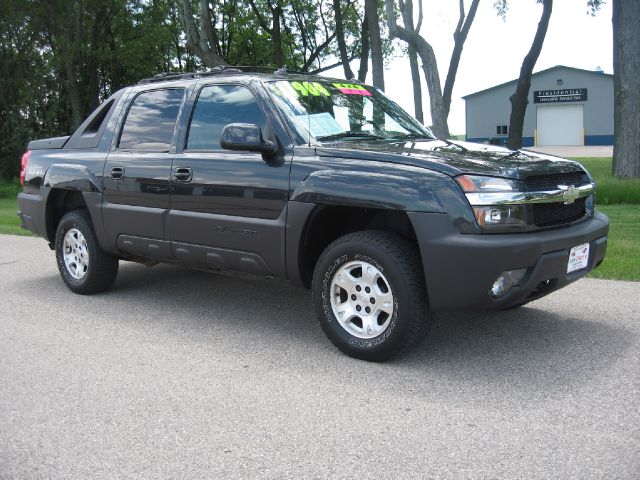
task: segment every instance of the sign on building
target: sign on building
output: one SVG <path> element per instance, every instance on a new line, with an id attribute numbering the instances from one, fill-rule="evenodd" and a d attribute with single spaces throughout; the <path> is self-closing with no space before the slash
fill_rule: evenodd
<path id="1" fill-rule="evenodd" d="M 551 103 L 574 102 L 587 101 L 587 88 L 579 88 L 577 89 L 562 89 L 554 90 L 534 91 L 534 103 Z"/>

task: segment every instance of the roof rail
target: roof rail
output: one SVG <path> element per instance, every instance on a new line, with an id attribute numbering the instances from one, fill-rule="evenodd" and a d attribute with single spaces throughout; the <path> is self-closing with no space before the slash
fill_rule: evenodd
<path id="1" fill-rule="evenodd" d="M 273 67 L 241 66 L 217 66 L 207 71 L 201 72 L 163 72 L 151 77 L 140 80 L 137 84 L 145 84 L 186 79 L 194 79 L 211 76 L 242 73 L 268 73 L 276 75 L 298 74 L 309 75 L 309 72 L 292 71 L 285 68 L 274 69 Z"/>

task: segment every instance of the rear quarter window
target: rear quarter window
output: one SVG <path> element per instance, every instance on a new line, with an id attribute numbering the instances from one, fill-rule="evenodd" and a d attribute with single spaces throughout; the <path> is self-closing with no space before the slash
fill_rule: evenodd
<path id="1" fill-rule="evenodd" d="M 169 151 L 176 123 L 182 102 L 184 89 L 165 89 L 140 93 L 133 101 L 127 115 L 118 144 L 118 148 L 162 152 Z"/>

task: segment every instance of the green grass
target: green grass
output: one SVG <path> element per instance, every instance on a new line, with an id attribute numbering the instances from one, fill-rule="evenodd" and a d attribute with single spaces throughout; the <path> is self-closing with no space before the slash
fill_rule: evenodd
<path id="1" fill-rule="evenodd" d="M 617 178 L 612 175 L 612 158 L 574 158 L 578 161 L 589 171 L 596 181 L 596 204 L 602 205 L 617 204 L 629 204 L 640 205 L 640 179 L 621 179 Z"/>
<path id="2" fill-rule="evenodd" d="M 17 216 L 16 213 L 18 209 L 16 198 L 6 198 L 0 199 L 0 234 L 11 234 L 28 236 L 32 235 L 29 231 L 25 230 L 20 227 L 20 220 Z"/>
<path id="3" fill-rule="evenodd" d="M 599 278 L 623 280 L 640 281 L 640 205 L 599 205 L 596 209 L 608 215 L 610 220 L 610 229 L 606 255 L 602 264 L 588 275 L 593 278 Z"/>
<path id="4" fill-rule="evenodd" d="M 0 199 L 11 198 L 15 198 L 21 189 L 20 183 L 18 178 L 11 180 L 0 179 Z"/>

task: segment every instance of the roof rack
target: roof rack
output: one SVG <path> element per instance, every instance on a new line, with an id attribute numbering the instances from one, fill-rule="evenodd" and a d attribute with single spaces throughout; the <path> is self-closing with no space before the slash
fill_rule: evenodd
<path id="1" fill-rule="evenodd" d="M 298 74 L 309 75 L 308 72 L 291 71 L 284 68 L 275 69 L 271 67 L 241 66 L 217 66 L 207 71 L 201 72 L 188 72 L 184 73 L 166 72 L 160 73 L 152 77 L 140 80 L 137 84 L 145 84 L 186 79 L 195 79 L 205 77 L 220 75 L 244 73 L 268 73 L 276 75 Z"/>

